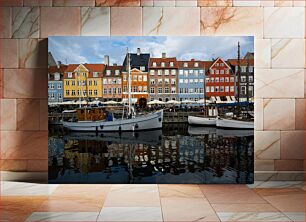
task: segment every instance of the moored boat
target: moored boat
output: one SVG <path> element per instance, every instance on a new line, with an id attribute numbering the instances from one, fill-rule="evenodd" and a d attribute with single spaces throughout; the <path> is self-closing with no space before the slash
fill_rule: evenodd
<path id="1" fill-rule="evenodd" d="M 231 119 L 221 118 L 217 118 L 216 121 L 216 126 L 219 128 L 228 128 L 245 129 L 254 129 L 254 122 L 253 120 Z"/>
<path id="2" fill-rule="evenodd" d="M 200 125 L 215 126 L 216 124 L 216 117 L 208 117 L 202 116 L 204 117 L 198 116 L 188 116 L 188 123 L 191 125 Z"/>

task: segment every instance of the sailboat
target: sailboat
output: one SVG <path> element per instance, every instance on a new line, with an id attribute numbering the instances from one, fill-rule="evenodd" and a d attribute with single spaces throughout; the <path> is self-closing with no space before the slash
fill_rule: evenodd
<path id="1" fill-rule="evenodd" d="M 123 112 L 122 118 L 116 119 L 109 113 L 100 113 L 101 110 L 98 110 L 99 115 L 101 118 L 92 120 L 94 119 L 83 118 L 81 120 L 77 117 L 77 121 L 66 121 L 62 121 L 63 126 L 68 129 L 72 131 L 84 131 L 107 132 L 115 132 L 140 131 L 160 129 L 162 128 L 163 116 L 163 110 L 161 110 L 151 113 L 141 115 L 137 115 L 134 110 L 131 106 L 131 74 L 130 55 L 127 51 L 127 55 L 128 63 L 127 61 L 128 77 L 128 112 L 124 116 L 124 109 Z M 84 111 L 79 113 L 85 113 L 86 117 L 87 110 Z M 98 107 L 94 109 L 99 109 Z"/>
<path id="2" fill-rule="evenodd" d="M 247 119 L 240 117 L 235 119 L 231 118 L 232 119 L 222 118 L 218 117 L 216 120 L 216 125 L 218 128 L 239 129 L 254 129 L 254 119 Z M 238 76 L 237 87 L 238 91 L 237 95 L 238 109 L 238 113 L 241 114 L 240 105 L 240 79 L 241 81 L 240 74 L 241 70 L 240 63 L 240 45 L 238 41 Z M 247 100 L 249 100 L 249 94 L 248 96 L 249 90 L 247 86 Z M 248 68 L 250 67 L 247 67 L 247 71 L 248 73 Z M 247 82 L 248 80 L 248 75 L 247 77 Z"/>

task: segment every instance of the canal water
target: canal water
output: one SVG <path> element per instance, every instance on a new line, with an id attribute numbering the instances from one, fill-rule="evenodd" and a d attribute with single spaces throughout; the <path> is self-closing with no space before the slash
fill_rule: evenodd
<path id="1" fill-rule="evenodd" d="M 161 130 L 132 133 L 85 133 L 67 132 L 60 126 L 49 126 L 49 183 L 99 183 L 142 184 L 189 184 L 194 183 L 198 184 L 237 183 L 241 184 L 252 183 L 254 178 L 253 161 L 254 134 L 253 130 L 224 130 L 211 127 L 192 127 L 185 124 L 168 124 Z"/>

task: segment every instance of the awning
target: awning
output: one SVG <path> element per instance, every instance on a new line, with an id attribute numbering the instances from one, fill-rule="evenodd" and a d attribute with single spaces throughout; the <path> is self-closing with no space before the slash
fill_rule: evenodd
<path id="1" fill-rule="evenodd" d="M 137 103 L 138 99 L 137 101 L 137 98 L 131 98 L 131 103 Z M 124 98 L 123 100 L 122 98 L 122 103 L 128 103 L 128 98 Z"/>

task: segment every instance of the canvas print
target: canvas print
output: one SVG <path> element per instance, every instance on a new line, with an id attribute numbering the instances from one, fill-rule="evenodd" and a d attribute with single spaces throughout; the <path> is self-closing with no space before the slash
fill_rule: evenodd
<path id="1" fill-rule="evenodd" d="M 250 36 L 212 37 L 199 36 L 193 37 L 158 36 L 146 37 L 125 36 L 121 37 L 83 37 L 56 36 L 48 38 L 48 92 L 49 142 L 48 165 L 49 183 L 80 183 L 165 184 L 253 183 L 254 177 L 254 48 L 254 38 Z"/>

